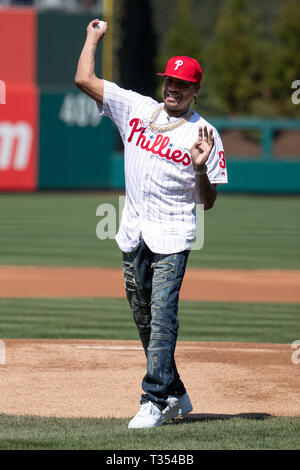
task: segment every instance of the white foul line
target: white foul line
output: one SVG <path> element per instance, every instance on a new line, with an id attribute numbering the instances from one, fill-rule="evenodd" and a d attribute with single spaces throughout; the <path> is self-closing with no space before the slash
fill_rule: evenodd
<path id="1" fill-rule="evenodd" d="M 78 345 L 80 346 L 75 346 L 76 348 L 81 349 L 101 349 L 118 350 L 143 350 L 143 348 L 142 347 L 124 346 L 104 346 L 82 345 Z"/>

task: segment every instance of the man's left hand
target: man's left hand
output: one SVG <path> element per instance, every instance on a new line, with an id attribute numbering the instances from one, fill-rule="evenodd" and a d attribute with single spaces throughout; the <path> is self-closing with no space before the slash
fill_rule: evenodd
<path id="1" fill-rule="evenodd" d="M 205 125 L 203 130 L 202 127 L 199 128 L 198 139 L 196 143 L 193 146 L 191 150 L 191 156 L 192 160 L 195 170 L 201 170 L 201 169 L 208 159 L 209 156 L 214 145 L 214 138 L 212 129 L 208 132 L 207 128 Z"/>

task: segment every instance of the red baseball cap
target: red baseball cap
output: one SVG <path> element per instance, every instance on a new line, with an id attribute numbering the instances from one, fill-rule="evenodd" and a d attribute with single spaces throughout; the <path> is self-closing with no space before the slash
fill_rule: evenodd
<path id="1" fill-rule="evenodd" d="M 199 86 L 202 78 L 202 72 L 201 67 L 198 61 L 190 57 L 186 56 L 176 56 L 170 58 L 167 63 L 167 65 L 164 73 L 157 73 L 157 75 L 162 76 L 167 76 L 187 81 L 197 83 Z"/>

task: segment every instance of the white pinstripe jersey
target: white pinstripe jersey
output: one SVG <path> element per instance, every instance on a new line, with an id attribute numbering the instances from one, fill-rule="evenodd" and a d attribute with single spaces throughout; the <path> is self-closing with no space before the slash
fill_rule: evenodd
<path id="1" fill-rule="evenodd" d="M 189 249 L 194 238 L 196 227 L 195 213 L 196 195 L 195 178 L 190 149 L 198 139 L 198 128 L 207 124 L 208 129 L 213 128 L 215 144 L 207 162 L 209 181 L 216 184 L 227 183 L 227 174 L 223 148 L 219 133 L 206 121 L 194 111 L 191 120 L 168 132 L 154 133 L 149 129 L 143 130 L 141 120 L 149 120 L 158 105 L 157 101 L 129 90 L 122 89 L 115 84 L 104 80 L 104 91 L 103 108 L 99 108 L 100 113 L 111 118 L 117 126 L 124 144 L 124 162 L 126 197 L 120 225 L 116 238 L 119 248 L 125 252 L 130 252 L 138 247 L 141 235 L 152 252 L 166 254 L 178 252 Z M 162 110 L 155 124 L 168 124 L 168 115 Z M 173 122 L 178 118 L 169 118 Z"/>

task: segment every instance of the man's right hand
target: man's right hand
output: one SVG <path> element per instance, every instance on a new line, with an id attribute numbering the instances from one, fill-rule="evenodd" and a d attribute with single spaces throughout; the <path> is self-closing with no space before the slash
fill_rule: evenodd
<path id="1" fill-rule="evenodd" d="M 98 29 L 97 26 L 100 20 L 98 19 L 94 19 L 88 24 L 87 29 L 87 35 L 94 39 L 97 43 L 98 42 L 103 38 L 107 31 L 108 27 L 108 26 L 107 22 L 104 22 L 104 24 L 101 29 Z"/>
<path id="2" fill-rule="evenodd" d="M 93 19 L 87 27 L 87 34 L 84 46 L 79 59 L 75 79 L 75 83 L 78 88 L 97 102 L 101 107 L 103 104 L 104 84 L 102 79 L 95 76 L 95 56 L 98 42 L 103 38 L 107 31 L 108 27 L 106 21 L 101 29 L 96 28 L 100 20 L 98 19 Z"/>

